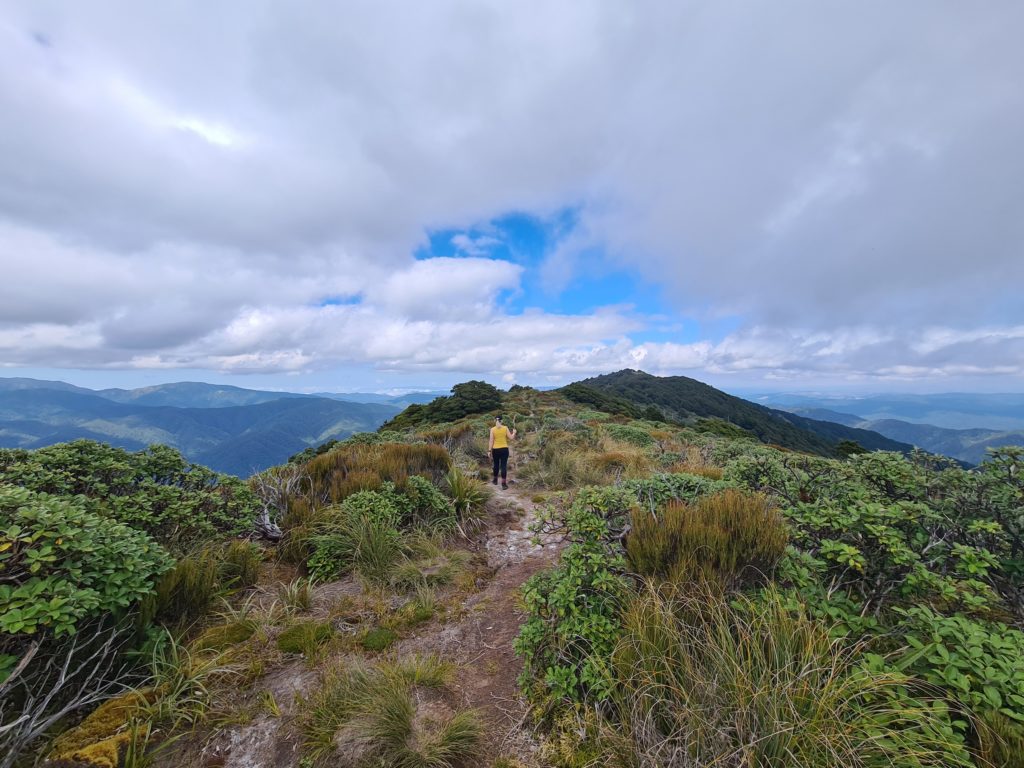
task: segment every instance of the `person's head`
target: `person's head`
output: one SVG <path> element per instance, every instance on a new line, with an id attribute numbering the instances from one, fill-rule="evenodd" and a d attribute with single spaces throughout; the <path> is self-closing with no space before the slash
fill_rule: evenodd
<path id="1" fill-rule="evenodd" d="M 495 421 L 496 425 L 501 425 L 503 420 L 501 415 L 499 415 L 495 417 Z"/>

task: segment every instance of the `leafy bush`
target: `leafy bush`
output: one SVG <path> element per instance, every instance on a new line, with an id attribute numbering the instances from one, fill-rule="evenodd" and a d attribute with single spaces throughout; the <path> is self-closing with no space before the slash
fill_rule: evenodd
<path id="1" fill-rule="evenodd" d="M 492 385 L 482 381 L 472 380 L 453 386 L 451 396 L 437 398 L 426 404 L 412 404 L 381 428 L 387 430 L 402 430 L 411 429 L 424 424 L 435 424 L 455 421 L 464 417 L 498 410 L 502 407 L 503 399 L 502 392 Z"/>
<path id="2" fill-rule="evenodd" d="M 86 501 L 79 497 L 64 498 L 0 484 L 0 646 L 3 653 L 14 638 L 50 631 L 58 635 L 72 633 L 83 618 L 111 613 L 125 615 L 131 607 L 154 591 L 154 582 L 173 562 L 165 550 L 147 535 L 115 521 L 88 511 Z"/>
<path id="3" fill-rule="evenodd" d="M 714 582 L 728 588 L 760 581 L 772 574 L 786 547 L 787 532 L 778 511 L 762 496 L 746 494 L 731 489 L 711 496 L 702 497 L 691 505 L 671 501 L 658 516 L 638 509 L 634 511 L 632 528 L 625 544 L 631 565 L 641 575 L 680 582 L 698 580 Z"/>
<path id="4" fill-rule="evenodd" d="M 181 549 L 217 534 L 238 534 L 251 529 L 258 506 L 256 499 L 243 481 L 185 461 L 177 451 L 166 446 L 152 446 L 143 452 L 133 453 L 92 441 L 81 440 L 30 451 L 0 450 L 0 482 L 58 496 L 81 496 L 84 509 L 90 513 L 109 518 L 150 534 L 162 543 Z"/>
<path id="5" fill-rule="evenodd" d="M 898 611 L 905 619 L 900 625 L 900 638 L 910 646 L 906 652 L 894 658 L 893 664 L 901 671 L 912 674 L 949 692 L 950 696 L 963 704 L 967 712 L 997 712 L 1016 724 L 1018 738 L 1024 737 L 1024 655 L 1024 633 L 1003 624 L 975 621 L 963 616 L 942 616 L 923 606 Z"/>
<path id="6" fill-rule="evenodd" d="M 521 683 L 534 701 L 580 700 L 588 695 L 600 699 L 608 695 L 610 682 L 604 666 L 618 636 L 619 628 L 618 610 L 628 586 L 621 575 L 625 562 L 621 555 L 609 551 L 605 544 L 610 532 L 608 520 L 622 517 L 614 512 L 622 502 L 622 493 L 612 489 L 582 489 L 566 517 L 566 528 L 572 541 L 562 554 L 557 568 L 532 576 L 523 587 L 523 597 L 527 610 L 527 618 L 514 645 L 516 653 L 525 660 Z"/>

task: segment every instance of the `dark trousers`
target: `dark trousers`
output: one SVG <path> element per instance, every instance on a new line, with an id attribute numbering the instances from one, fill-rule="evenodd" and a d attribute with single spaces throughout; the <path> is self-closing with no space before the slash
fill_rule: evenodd
<path id="1" fill-rule="evenodd" d="M 494 478 L 498 478 L 499 472 L 504 482 L 507 476 L 507 467 L 509 455 L 509 448 L 496 448 L 492 449 L 493 473 Z"/>

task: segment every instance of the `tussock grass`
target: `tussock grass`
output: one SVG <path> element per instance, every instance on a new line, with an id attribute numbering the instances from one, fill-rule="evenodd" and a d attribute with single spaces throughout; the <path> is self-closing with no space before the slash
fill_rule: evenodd
<path id="1" fill-rule="evenodd" d="M 328 670 L 318 691 L 305 702 L 303 720 L 304 750 L 314 764 L 324 766 L 337 763 L 341 751 L 348 763 L 377 765 L 392 768 L 452 768 L 464 764 L 479 752 L 484 730 L 478 716 L 474 711 L 464 711 L 433 717 L 423 707 L 423 701 L 416 691 L 442 688 L 451 681 L 451 667 L 434 657 L 414 657 L 400 662 L 386 663 L 374 668 L 357 665 Z"/>
<path id="2" fill-rule="evenodd" d="M 632 528 L 625 544 L 630 565 L 641 575 L 676 582 L 691 581 L 714 582 L 725 588 L 759 582 L 772 573 L 783 554 L 788 540 L 787 530 L 779 513 L 764 496 L 729 489 L 724 492 L 701 498 L 691 504 L 671 502 L 658 514 L 637 508 L 631 515 Z"/>
<path id="3" fill-rule="evenodd" d="M 626 766 L 795 766 L 842 768 L 894 766 L 944 766 L 969 764 L 948 761 L 957 753 L 945 737 L 941 709 L 913 699 L 899 699 L 899 694 L 911 681 L 901 675 L 869 671 L 858 664 L 859 648 L 843 647 L 829 636 L 828 628 L 791 609 L 777 592 L 770 589 L 759 598 L 720 599 L 713 590 L 695 588 L 687 596 L 668 599 L 652 589 L 635 599 L 623 613 L 623 635 L 611 659 L 616 682 L 609 706 L 611 717 L 601 725 L 599 739 L 610 764 Z"/>
<path id="4" fill-rule="evenodd" d="M 308 475 L 311 495 L 315 498 L 325 498 L 334 503 L 339 503 L 352 494 L 362 490 L 376 490 L 383 482 L 390 481 L 402 488 L 411 475 L 423 475 L 437 484 L 449 470 L 451 460 L 447 450 L 439 445 L 423 444 L 383 443 L 344 445 L 315 458 L 306 464 L 305 469 Z"/>
<path id="5" fill-rule="evenodd" d="M 452 501 L 459 524 L 464 530 L 470 527 L 478 526 L 484 519 L 486 502 L 491 498 L 492 492 L 488 486 L 464 473 L 453 465 L 446 476 L 446 482 L 449 494 Z"/>
<path id="6" fill-rule="evenodd" d="M 252 542 L 235 540 L 230 542 L 224 550 L 223 557 L 220 568 L 220 578 L 226 584 L 234 588 L 247 588 L 256 584 L 259 574 L 262 561 L 262 551 L 260 547 Z"/>
<path id="7" fill-rule="evenodd" d="M 288 615 L 309 611 L 312 607 L 313 597 L 313 584 L 308 578 L 297 578 L 289 582 L 279 584 L 277 592 L 278 596 L 277 604 Z"/>

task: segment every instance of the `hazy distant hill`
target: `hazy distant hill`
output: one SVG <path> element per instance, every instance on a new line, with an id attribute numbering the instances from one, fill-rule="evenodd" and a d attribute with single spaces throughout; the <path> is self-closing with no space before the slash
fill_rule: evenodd
<path id="1" fill-rule="evenodd" d="M 302 398 L 310 396 L 293 393 L 253 390 L 227 385 L 215 385 L 198 382 L 178 382 L 128 390 L 118 389 L 107 389 L 95 391 L 96 395 L 120 403 L 153 406 L 168 406 L 188 408 L 216 408 L 257 404 L 285 398 Z"/>
<path id="2" fill-rule="evenodd" d="M 178 448 L 186 457 L 221 471 L 243 476 L 282 462 L 308 445 L 316 445 L 330 439 L 341 439 L 356 431 L 372 431 L 400 410 L 389 404 L 361 404 L 307 396 L 281 397 L 272 401 L 240 406 L 183 408 L 173 406 L 120 403 L 95 393 L 84 394 L 80 391 L 34 388 L 0 389 L 0 446 L 33 448 L 84 437 L 135 450 L 152 443 L 164 443 Z"/>
<path id="3" fill-rule="evenodd" d="M 909 451 L 912 446 L 888 438 L 873 431 L 854 428 L 838 423 L 823 421 L 773 409 L 735 397 L 696 380 L 686 377 L 657 377 L 640 371 L 624 370 L 615 373 L 584 380 L 578 383 L 643 406 L 654 405 L 670 417 L 682 420 L 709 418 L 723 419 L 753 434 L 762 441 L 793 449 L 825 455 L 834 455 L 836 443 L 843 440 L 853 440 L 869 450 Z"/>
<path id="4" fill-rule="evenodd" d="M 987 449 L 1010 445 L 1024 445 L 1024 430 L 958 429 L 950 429 L 927 424 L 920 424 L 894 419 L 866 420 L 854 415 L 839 413 L 822 409 L 800 409 L 794 413 L 815 418 L 828 418 L 824 414 L 836 422 L 842 417 L 845 423 L 882 434 L 889 438 L 920 447 L 926 451 L 951 457 L 973 465 L 981 463 L 987 456 Z"/>
<path id="5" fill-rule="evenodd" d="M 806 414 L 807 409 L 822 409 L 855 415 L 866 421 L 893 419 L 951 429 L 987 429 L 1001 431 L 1024 430 L 1024 394 L 992 394 L 949 393 L 926 395 L 873 395 L 858 397 L 822 396 L 802 394 L 772 394 L 758 395 L 754 399 L 759 403 Z"/>

